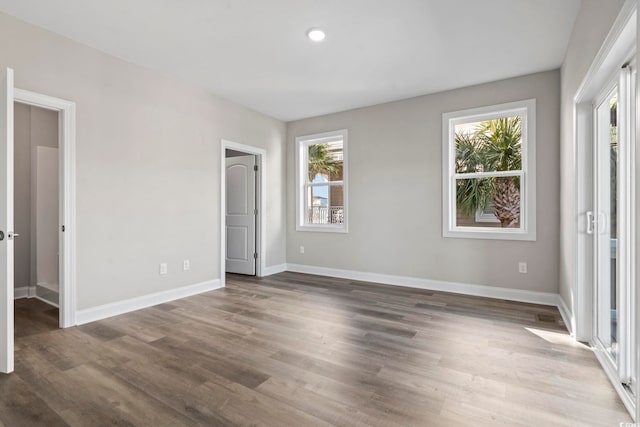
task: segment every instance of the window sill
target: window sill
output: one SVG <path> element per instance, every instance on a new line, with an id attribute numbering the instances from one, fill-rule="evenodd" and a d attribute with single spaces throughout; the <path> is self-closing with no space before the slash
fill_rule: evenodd
<path id="1" fill-rule="evenodd" d="M 536 241 L 536 235 L 535 231 L 529 231 L 517 229 L 500 229 L 500 231 L 496 231 L 496 228 L 486 228 L 478 227 L 475 229 L 470 229 L 470 227 L 461 227 L 443 231 L 443 237 L 448 238 L 466 238 L 477 239 L 500 240 L 532 241 Z"/>
<path id="2" fill-rule="evenodd" d="M 316 226 L 310 225 L 305 225 L 303 226 L 299 225 L 295 227 L 297 232 L 313 232 L 336 233 L 348 233 L 348 228 L 345 226 L 334 226 L 320 225 Z"/>

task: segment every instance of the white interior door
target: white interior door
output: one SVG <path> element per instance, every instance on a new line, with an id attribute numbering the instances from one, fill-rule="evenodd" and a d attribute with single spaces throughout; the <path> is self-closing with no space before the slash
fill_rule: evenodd
<path id="1" fill-rule="evenodd" d="M 254 155 L 226 158 L 226 210 L 225 214 L 226 226 L 226 272 L 252 275 L 256 275 L 256 173 L 255 169 L 256 159 Z"/>
<path id="2" fill-rule="evenodd" d="M 1 70 L 2 83 L 0 89 L 0 239 L 0 372 L 7 373 L 12 372 L 14 368 L 14 265 L 13 242 L 13 215 L 14 211 L 13 180 L 13 152 L 14 146 L 13 129 L 14 123 L 13 112 L 14 100 L 13 69 Z"/>

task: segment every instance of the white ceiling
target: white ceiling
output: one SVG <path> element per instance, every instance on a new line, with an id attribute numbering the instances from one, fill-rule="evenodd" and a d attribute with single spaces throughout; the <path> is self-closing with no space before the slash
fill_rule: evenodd
<path id="1" fill-rule="evenodd" d="M 0 0 L 0 10 L 17 17 L 126 60 L 169 74 L 203 87 L 218 95 L 279 119 L 287 121 L 391 101 L 556 68 L 561 65 L 581 0 L 146 0 Z M 319 44 L 309 41 L 304 34 L 311 26 L 326 29 L 327 39 Z"/>

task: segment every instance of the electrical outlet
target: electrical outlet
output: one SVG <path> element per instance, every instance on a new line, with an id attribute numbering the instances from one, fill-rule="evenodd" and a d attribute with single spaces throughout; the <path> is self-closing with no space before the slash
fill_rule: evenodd
<path id="1" fill-rule="evenodd" d="M 519 270 L 519 273 L 526 274 L 527 272 L 527 263 L 525 262 L 519 262 L 518 266 Z"/>
<path id="2" fill-rule="evenodd" d="M 161 263 L 159 267 L 159 274 L 163 275 L 167 274 L 168 270 L 167 265 L 166 263 Z"/>
<path id="3" fill-rule="evenodd" d="M 190 261 L 188 260 L 184 260 L 183 263 L 183 271 L 188 271 L 190 268 Z"/>
<path id="4" fill-rule="evenodd" d="M 299 248 L 300 254 L 304 254 L 305 253 L 305 249 L 304 246 L 300 246 Z"/>

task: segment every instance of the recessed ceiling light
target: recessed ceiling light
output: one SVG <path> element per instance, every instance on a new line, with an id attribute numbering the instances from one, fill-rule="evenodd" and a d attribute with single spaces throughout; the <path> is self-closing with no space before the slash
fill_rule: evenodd
<path id="1" fill-rule="evenodd" d="M 319 42 L 324 40 L 326 35 L 324 31 L 320 29 L 316 28 L 312 28 L 307 31 L 307 37 L 311 40 L 315 42 Z"/>

